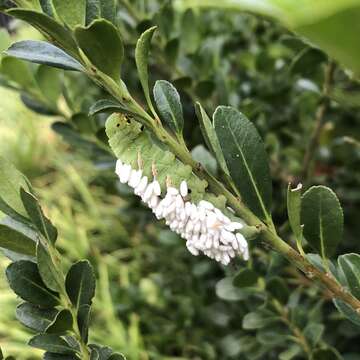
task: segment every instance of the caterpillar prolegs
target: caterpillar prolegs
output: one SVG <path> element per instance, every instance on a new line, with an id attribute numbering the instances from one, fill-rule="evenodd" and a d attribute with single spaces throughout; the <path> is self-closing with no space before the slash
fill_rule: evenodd
<path id="1" fill-rule="evenodd" d="M 118 160 L 116 170 L 121 182 L 125 183 L 134 188 L 134 192 L 151 208 L 158 219 L 164 219 L 171 229 L 187 240 L 186 244 L 189 250 L 193 255 L 197 255 L 201 252 L 226 266 L 235 255 L 240 255 L 245 259 L 249 258 L 247 242 L 241 233 L 236 232 L 243 228 L 243 224 L 234 220 L 230 220 L 230 212 L 226 208 L 226 199 L 222 196 L 216 196 L 206 191 L 208 185 L 206 181 L 200 179 L 192 172 L 192 168 L 178 160 L 173 153 L 157 145 L 148 132 L 142 128 L 140 124 L 121 114 L 113 114 L 107 119 L 106 130 L 110 145 Z"/>

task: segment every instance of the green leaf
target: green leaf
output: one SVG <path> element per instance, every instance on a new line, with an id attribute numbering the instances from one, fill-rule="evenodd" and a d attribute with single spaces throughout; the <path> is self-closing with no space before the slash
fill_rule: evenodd
<path id="1" fill-rule="evenodd" d="M 63 20 L 65 24 L 72 28 L 76 27 L 78 25 L 85 25 L 86 5 L 86 0 L 75 0 L 77 1 L 69 0 L 52 0 L 54 6 L 56 10 L 57 15 Z"/>
<path id="2" fill-rule="evenodd" d="M 0 224 L 0 247 L 22 254 L 32 256 L 36 255 L 36 242 L 22 233 L 15 230 L 10 227 L 6 226 L 7 225 Z"/>
<path id="3" fill-rule="evenodd" d="M 350 291 L 356 298 L 360 299 L 360 255 L 353 253 L 347 254 L 339 256 L 338 261 L 339 266 L 342 271 L 344 276 L 346 280 L 347 285 Z"/>
<path id="4" fill-rule="evenodd" d="M 155 101 L 161 117 L 170 128 L 178 135 L 182 134 L 184 124 L 183 113 L 180 97 L 177 91 L 174 86 L 170 83 L 164 80 L 159 80 L 155 82 L 154 91 L 154 95 Z"/>
<path id="5" fill-rule="evenodd" d="M 61 272 L 58 268 L 60 263 L 60 259 L 53 259 L 50 253 L 52 250 L 48 248 L 48 244 L 42 244 L 40 240 L 37 245 L 37 252 L 36 250 L 38 268 L 42 279 L 48 288 L 54 291 L 60 292 L 63 282 L 63 276 Z M 53 256 L 57 256 L 54 253 Z"/>
<path id="6" fill-rule="evenodd" d="M 79 360 L 79 358 L 75 355 L 63 355 L 54 353 L 46 352 L 44 355 L 43 359 L 46 360 Z"/>
<path id="7" fill-rule="evenodd" d="M 13 44 L 5 53 L 10 56 L 40 64 L 43 64 L 54 67 L 67 70 L 80 71 L 84 71 L 84 69 L 80 63 L 69 55 L 59 48 L 45 41 L 25 40 Z"/>
<path id="8" fill-rule="evenodd" d="M 71 330 L 73 326 L 73 318 L 71 313 L 68 309 L 64 309 L 57 314 L 55 318 L 47 327 L 45 331 L 48 334 L 57 334 L 59 335 L 66 334 L 66 332 Z"/>
<path id="9" fill-rule="evenodd" d="M 115 24 L 116 16 L 116 6 L 117 0 L 99 0 L 100 2 L 101 17 Z"/>
<path id="10" fill-rule="evenodd" d="M 57 230 L 52 224 L 49 219 L 47 219 L 44 215 L 37 199 L 33 195 L 21 188 L 20 191 L 20 195 L 24 206 L 26 210 L 29 217 L 40 233 L 51 243 L 55 243 L 57 236 Z"/>
<path id="11" fill-rule="evenodd" d="M 321 339 L 324 332 L 325 326 L 322 324 L 311 322 L 305 327 L 304 331 L 304 335 L 310 344 L 314 347 L 318 344 Z"/>
<path id="12" fill-rule="evenodd" d="M 80 306 L 80 307 L 78 311 L 78 318 L 77 316 L 78 325 L 80 332 L 82 340 L 86 343 L 88 342 L 88 337 L 90 318 L 90 313 L 91 307 L 87 304 Z"/>
<path id="13" fill-rule="evenodd" d="M 86 25 L 89 25 L 92 21 L 101 17 L 101 11 L 100 4 L 100 0 L 87 0 L 86 9 Z"/>
<path id="14" fill-rule="evenodd" d="M 39 332 L 44 332 L 46 328 L 50 325 L 55 318 L 58 312 L 56 309 L 42 309 L 37 306 L 33 305 L 29 303 L 21 303 L 16 309 L 16 318 L 24 325 L 29 328 Z"/>
<path id="15" fill-rule="evenodd" d="M 46 104 L 43 102 L 41 102 L 30 95 L 26 93 L 22 93 L 21 96 L 21 100 L 25 106 L 34 112 L 41 115 L 45 115 L 52 116 L 57 115 L 57 112 L 48 105 L 50 104 Z"/>
<path id="16" fill-rule="evenodd" d="M 54 9 L 53 5 L 52 0 L 39 0 L 42 11 L 46 14 L 51 17 L 54 17 Z"/>
<path id="17" fill-rule="evenodd" d="M 343 359 L 336 349 L 332 348 L 328 348 L 324 349 L 317 349 L 312 352 L 310 360 L 341 360 Z"/>
<path id="18" fill-rule="evenodd" d="M 94 349 L 91 350 L 90 359 L 91 360 L 99 360 L 100 358 L 100 356 L 98 350 L 94 348 Z"/>
<path id="19" fill-rule="evenodd" d="M 299 183 L 297 187 L 291 190 L 291 184 L 289 183 L 287 191 L 287 209 L 290 226 L 296 238 L 301 241 L 303 229 L 301 225 L 301 196 L 302 184 Z"/>
<path id="20" fill-rule="evenodd" d="M 62 90 L 62 80 L 61 73 L 56 69 L 45 65 L 41 65 L 38 69 L 35 76 L 37 84 L 40 89 L 42 94 L 49 102 L 55 106 L 61 94 Z"/>
<path id="21" fill-rule="evenodd" d="M 121 354 L 117 353 L 113 353 L 108 359 L 109 360 L 126 360 L 125 356 Z"/>
<path id="22" fill-rule="evenodd" d="M 222 170 L 225 174 L 229 175 L 229 171 L 227 167 L 223 153 L 216 133 L 212 123 L 210 119 L 200 103 L 197 102 L 195 108 L 198 119 L 200 124 L 200 128 L 207 146 L 212 152 L 216 158 L 219 165 Z"/>
<path id="23" fill-rule="evenodd" d="M 259 217 L 263 219 L 269 219 L 269 217 L 272 195 L 272 187 L 268 159 L 263 142 L 254 125 L 241 113 L 232 107 L 219 106 L 214 113 L 214 126 L 231 176 L 239 190 L 244 201 L 251 210 Z"/>
<path id="24" fill-rule="evenodd" d="M 0 156 L 0 170 L 1 174 L 0 179 L 0 195 L 1 199 L 0 204 L 0 211 L 1 211 L 10 216 L 17 214 L 20 215 L 16 218 L 20 221 L 27 217 L 26 211 L 21 201 L 20 196 L 20 188 L 22 187 L 28 190 L 28 186 L 26 177 L 21 173 L 8 161 Z"/>
<path id="25" fill-rule="evenodd" d="M 333 300 L 334 304 L 340 313 L 342 314 L 349 320 L 356 325 L 360 327 L 360 314 L 356 313 L 358 312 L 352 308 L 352 307 L 341 300 L 339 299 L 335 299 Z"/>
<path id="26" fill-rule="evenodd" d="M 254 294 L 254 290 L 247 289 L 243 288 L 241 289 L 237 287 L 234 286 L 233 281 L 233 277 L 226 277 L 218 282 L 216 285 L 216 295 L 221 299 L 229 301 L 238 301 L 247 299 L 250 295 Z"/>
<path id="27" fill-rule="evenodd" d="M 239 288 L 252 286 L 256 284 L 259 276 L 256 272 L 251 269 L 241 269 L 235 276 L 233 280 L 233 284 L 234 286 Z"/>
<path id="28" fill-rule="evenodd" d="M 79 309 L 81 305 L 91 305 L 92 299 L 95 294 L 95 277 L 92 266 L 88 261 L 84 260 L 78 262 L 71 267 L 66 277 L 66 289 L 70 299 L 75 307 Z"/>
<path id="29" fill-rule="evenodd" d="M 75 41 L 72 36 L 71 32 L 65 28 L 60 24 L 49 16 L 45 14 L 30 10 L 25 9 L 21 9 L 15 8 L 6 12 L 11 16 L 13 16 L 30 24 L 43 33 L 48 37 L 53 40 L 54 43 L 64 49 L 69 53 L 73 55 L 75 58 L 79 58 L 77 46 Z"/>
<path id="30" fill-rule="evenodd" d="M 280 317 L 276 316 L 268 311 L 262 310 L 257 310 L 259 311 L 249 313 L 244 316 L 242 324 L 243 328 L 247 330 L 250 330 L 263 328 L 278 321 L 281 321 Z"/>
<path id="31" fill-rule="evenodd" d="M 135 52 L 135 58 L 138 71 L 139 77 L 144 93 L 147 103 L 153 114 L 156 114 L 151 100 L 149 88 L 148 64 L 149 52 L 152 38 L 155 31 L 157 27 L 155 26 L 146 30 L 140 37 L 137 42 Z"/>
<path id="32" fill-rule="evenodd" d="M 77 27 L 75 30 L 75 37 L 80 47 L 93 65 L 101 71 L 111 77 L 118 82 L 120 81 L 120 76 L 121 66 L 124 56 L 124 49 L 122 40 L 119 32 L 115 26 L 107 20 L 100 19 L 93 21 L 88 27 Z"/>
<path id="33" fill-rule="evenodd" d="M 20 60 L 13 57 L 3 57 L 1 64 L 1 72 L 10 80 L 15 82 L 19 86 L 23 89 L 30 90 L 36 87 L 35 79 L 33 74 L 29 67 L 29 65 Z"/>
<path id="34" fill-rule="evenodd" d="M 217 163 L 215 159 L 209 151 L 202 145 L 199 145 L 192 149 L 191 154 L 193 159 L 198 162 L 210 173 L 214 175 L 216 174 L 217 170 Z"/>
<path id="35" fill-rule="evenodd" d="M 110 113 L 117 112 L 124 113 L 128 112 L 126 108 L 125 108 L 120 104 L 112 100 L 105 99 L 97 101 L 95 104 L 93 104 L 89 110 L 89 115 L 92 116 L 100 113 L 107 112 L 112 112 Z"/>
<path id="36" fill-rule="evenodd" d="M 56 306 L 59 302 L 57 294 L 48 289 L 42 280 L 37 267 L 33 262 L 21 260 L 10 264 L 6 270 L 6 275 L 10 286 L 15 293 L 23 299 L 35 305 L 47 308 Z"/>
<path id="37" fill-rule="evenodd" d="M 70 346 L 63 338 L 57 335 L 53 334 L 41 334 L 35 336 L 29 341 L 29 345 L 36 348 L 51 352 L 57 354 L 74 355 L 74 351 L 75 349 Z"/>
<path id="38" fill-rule="evenodd" d="M 323 186 L 315 186 L 308 189 L 302 197 L 301 216 L 302 223 L 304 224 L 304 235 L 306 239 L 313 248 L 318 251 L 322 258 L 329 257 L 335 253 L 338 244 L 342 238 L 343 226 L 343 213 L 338 199 L 332 190 Z"/>
<path id="39" fill-rule="evenodd" d="M 277 277 L 272 277 L 271 279 L 267 280 L 266 286 L 266 290 L 270 293 L 273 298 L 277 299 L 280 303 L 285 304 L 287 303 L 290 293 L 290 292 L 283 278 Z"/>

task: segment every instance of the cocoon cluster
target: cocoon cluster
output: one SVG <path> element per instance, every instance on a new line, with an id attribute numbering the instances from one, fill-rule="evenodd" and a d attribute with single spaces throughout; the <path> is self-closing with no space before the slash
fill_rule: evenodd
<path id="1" fill-rule="evenodd" d="M 142 171 L 134 169 L 129 165 L 125 164 L 118 160 L 116 164 L 116 173 L 119 177 L 120 182 L 128 185 L 133 189 L 135 194 L 141 197 L 142 201 L 148 205 L 155 215 L 157 219 L 164 219 L 169 228 L 186 240 L 186 246 L 191 253 L 196 256 L 201 253 L 227 266 L 235 256 L 240 255 L 244 260 L 248 260 L 249 256 L 248 245 L 246 240 L 242 234 L 237 231 L 243 228 L 243 224 L 237 222 L 233 222 L 210 202 L 202 200 L 197 205 L 188 200 L 188 187 L 186 181 L 182 181 L 179 189 L 168 185 L 165 196 L 162 194 L 160 185 L 155 175 L 151 182 L 147 176 L 142 176 Z"/>

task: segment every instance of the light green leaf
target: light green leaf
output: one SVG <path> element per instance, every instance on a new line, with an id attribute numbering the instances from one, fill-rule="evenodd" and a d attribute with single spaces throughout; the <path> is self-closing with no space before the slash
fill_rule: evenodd
<path id="1" fill-rule="evenodd" d="M 29 218 L 31 219 L 33 223 L 41 234 L 51 243 L 55 243 L 57 236 L 57 230 L 52 224 L 49 219 L 46 218 L 43 213 L 38 201 L 35 196 L 26 191 L 22 187 L 20 190 L 20 196 Z"/>
<path id="2" fill-rule="evenodd" d="M 50 334 L 60 334 L 58 335 L 66 334 L 66 332 L 72 329 L 73 325 L 73 318 L 71 313 L 68 309 L 64 309 L 57 314 L 55 318 L 47 327 L 45 331 L 45 333 Z"/>
<path id="3" fill-rule="evenodd" d="M 250 330 L 263 328 L 275 322 L 281 321 L 281 318 L 275 315 L 268 311 L 262 310 L 257 310 L 259 311 L 249 313 L 244 316 L 242 324 L 243 328 L 247 330 Z"/>
<path id="4" fill-rule="evenodd" d="M 22 187 L 28 190 L 27 180 L 24 175 L 17 170 L 12 164 L 5 159 L 0 156 L 0 199 L 1 197 L 0 206 L 0 210 L 10 216 L 15 215 L 17 212 L 19 220 L 27 217 L 26 211 L 21 201 L 20 196 L 20 188 Z"/>
<path id="5" fill-rule="evenodd" d="M 1 72 L 10 80 L 15 82 L 19 86 L 23 89 L 28 90 L 35 89 L 36 85 L 34 76 L 28 64 L 20 60 L 13 57 L 7 57 L 7 56 L 2 59 L 1 66 Z"/>
<path id="6" fill-rule="evenodd" d="M 356 298 L 360 299 L 360 255 L 353 253 L 347 254 L 339 256 L 338 261 L 339 266 L 345 278 L 348 287 L 350 291 Z"/>
<path id="7" fill-rule="evenodd" d="M 6 12 L 11 16 L 13 16 L 19 19 L 27 22 L 33 26 L 44 34 L 52 39 L 56 45 L 64 49 L 70 54 L 76 58 L 79 58 L 79 56 L 76 43 L 75 42 L 70 31 L 65 28 L 60 24 L 52 18 L 45 14 L 30 10 L 24 9 L 15 8 Z"/>
<path id="8" fill-rule="evenodd" d="M 235 287 L 233 283 L 233 277 L 226 277 L 218 282 L 216 285 L 216 295 L 221 299 L 229 301 L 238 301 L 247 299 L 250 295 L 254 293 L 254 291 L 248 289 Z"/>
<path id="9" fill-rule="evenodd" d="M 17 231 L 6 225 L 0 224 L 0 247 L 6 249 L 22 254 L 32 256 L 36 255 L 36 242 L 22 233 Z"/>
<path id="10" fill-rule="evenodd" d="M 197 102 L 195 107 L 197 116 L 200 124 L 200 128 L 207 146 L 212 152 L 216 158 L 219 165 L 222 170 L 225 174 L 229 175 L 229 171 L 227 167 L 223 152 L 222 152 L 220 144 L 216 133 L 212 123 L 210 119 L 200 103 Z"/>
<path id="11" fill-rule="evenodd" d="M 29 345 L 36 348 L 51 352 L 57 354 L 61 354 L 70 355 L 74 354 L 75 349 L 70 346 L 63 338 L 57 335 L 51 334 L 42 334 L 34 336 L 29 342 Z"/>
<path id="12" fill-rule="evenodd" d="M 214 175 L 216 174 L 217 170 L 217 163 L 215 159 L 209 151 L 202 145 L 199 145 L 192 149 L 191 154 L 193 159 L 198 162 L 210 173 Z"/>
<path id="13" fill-rule="evenodd" d="M 270 210 L 272 195 L 272 187 L 268 159 L 263 142 L 258 132 L 253 124 L 241 113 L 232 107 L 219 106 L 214 113 L 214 127 L 231 176 L 235 183 L 244 201 L 251 210 L 258 216 L 263 219 L 270 219 Z"/>
<path id="14" fill-rule="evenodd" d="M 35 76 L 38 86 L 40 89 L 43 96 L 52 104 L 56 104 L 61 94 L 62 90 L 62 81 L 61 72 L 58 70 L 51 67 L 45 65 L 41 65 L 38 69 Z"/>
<path id="15" fill-rule="evenodd" d="M 155 101 L 161 117 L 170 128 L 178 135 L 182 134 L 184 124 L 183 113 L 180 97 L 177 91 L 174 86 L 170 83 L 164 80 L 158 80 L 155 84 L 153 92 L 154 94 Z"/>
<path id="16" fill-rule="evenodd" d="M 95 294 L 95 277 L 93 269 L 91 265 L 88 261 L 84 260 L 78 262 L 71 267 L 66 277 L 66 289 L 70 299 L 75 307 L 78 309 L 83 305 L 91 305 L 92 299 Z"/>
<path id="17" fill-rule="evenodd" d="M 77 27 L 75 30 L 75 37 L 80 47 L 93 65 L 101 71 L 111 77 L 118 82 L 120 81 L 120 71 L 124 56 L 124 49 L 122 40 L 119 32 L 113 24 L 106 20 L 102 19 L 94 20 L 88 27 Z"/>
<path id="18" fill-rule="evenodd" d="M 39 64 L 43 64 L 54 67 L 67 70 L 80 71 L 84 71 L 84 69 L 80 63 L 69 55 L 59 48 L 49 43 L 42 41 L 27 40 L 25 41 L 21 41 L 13 44 L 5 53 L 10 56 L 20 59 L 30 61 Z"/>
<path id="19" fill-rule="evenodd" d="M 304 235 L 306 239 L 313 248 L 318 251 L 323 258 L 329 257 L 335 253 L 338 244 L 342 238 L 343 226 L 343 213 L 338 199 L 332 190 L 323 186 L 315 186 L 307 190 L 302 197 L 301 216 L 301 221 L 304 225 Z"/>
<path id="20" fill-rule="evenodd" d="M 85 25 L 86 5 L 86 0 L 75 0 L 77 1 L 69 0 L 52 0 L 54 6 L 57 14 L 64 22 L 67 25 L 72 29 L 78 25 Z"/>
<path id="21" fill-rule="evenodd" d="M 151 100 L 149 88 L 148 63 L 149 51 L 152 37 L 156 29 L 156 25 L 146 30 L 140 37 L 137 42 L 135 52 L 135 58 L 140 80 L 144 93 L 147 103 L 153 114 L 156 114 Z"/>
<path id="22" fill-rule="evenodd" d="M 43 332 L 52 322 L 55 318 L 58 312 L 56 309 L 42 309 L 29 303 L 21 303 L 16 309 L 16 317 L 22 324 L 31 329 L 35 330 L 39 332 Z"/>
<path id="23" fill-rule="evenodd" d="M 14 292 L 24 300 L 36 305 L 38 305 L 46 308 L 53 307 L 59 304 L 59 300 L 57 294 L 48 289 L 42 280 L 36 265 L 32 262 L 23 260 L 20 260 L 9 265 L 5 272 L 10 286 Z"/>

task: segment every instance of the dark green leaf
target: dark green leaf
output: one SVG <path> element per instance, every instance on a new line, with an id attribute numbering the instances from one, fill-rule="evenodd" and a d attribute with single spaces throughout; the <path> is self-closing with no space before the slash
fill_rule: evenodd
<path id="1" fill-rule="evenodd" d="M 6 270 L 6 275 L 11 288 L 19 296 L 26 301 L 46 308 L 58 305 L 59 301 L 57 294 L 48 289 L 40 277 L 37 266 L 33 262 L 22 260 L 17 262 L 10 264 Z"/>
<path id="2" fill-rule="evenodd" d="M 112 100 L 105 99 L 97 101 L 94 105 L 93 104 L 89 110 L 89 115 L 91 116 L 95 115 L 99 113 L 108 112 L 116 112 L 125 113 L 128 111 L 122 105 Z"/>
<path id="3" fill-rule="evenodd" d="M 43 244 L 40 240 L 37 246 L 36 256 L 37 254 L 37 261 L 39 272 L 44 282 L 48 288 L 54 291 L 60 291 L 63 283 L 63 276 L 61 272 L 58 268 L 60 261 L 61 260 L 54 257 L 56 256 L 55 252 L 48 248 L 48 244 Z M 53 253 L 51 257 L 50 252 L 54 252 Z M 55 258 L 53 260 L 52 256 Z"/>
<path id="4" fill-rule="evenodd" d="M 233 280 L 233 285 L 239 288 L 252 286 L 256 284 L 258 279 L 258 274 L 254 271 L 250 269 L 241 269 L 235 276 Z"/>
<path id="5" fill-rule="evenodd" d="M 94 20 L 88 27 L 77 27 L 75 30 L 75 37 L 80 47 L 91 62 L 96 67 L 101 71 L 111 77 L 118 82 L 120 79 L 120 75 L 121 65 L 123 61 L 124 53 L 123 43 L 119 32 L 113 24 L 106 20 L 102 19 Z"/>
<path id="6" fill-rule="evenodd" d="M 74 348 L 69 345 L 63 338 L 57 335 L 51 334 L 41 334 L 37 335 L 30 340 L 29 343 L 30 346 L 50 352 L 57 354 L 74 355 Z"/>
<path id="7" fill-rule="evenodd" d="M 263 328 L 280 320 L 280 318 L 274 314 L 259 310 L 260 311 L 248 313 L 244 316 L 242 324 L 243 328 L 247 330 L 258 329 Z"/>
<path id="8" fill-rule="evenodd" d="M 315 323 L 311 322 L 305 327 L 304 331 L 304 335 L 310 344 L 314 347 L 316 346 L 321 339 L 325 328 L 323 324 Z"/>
<path id="9" fill-rule="evenodd" d="M 91 301 L 95 294 L 95 277 L 92 266 L 88 261 L 84 260 L 78 262 L 71 267 L 66 277 L 66 289 L 70 299 L 75 307 L 79 309 L 81 305 L 91 305 Z"/>
<path id="10" fill-rule="evenodd" d="M 80 307 L 78 311 L 78 318 L 77 316 L 78 325 L 82 339 L 86 344 L 88 341 L 89 324 L 90 320 L 90 315 L 91 307 L 86 304 L 81 306 Z"/>
<path id="11" fill-rule="evenodd" d="M 55 243 L 57 236 L 57 229 L 51 224 L 50 220 L 45 217 L 39 204 L 37 199 L 33 195 L 21 188 L 20 191 L 20 195 L 24 206 L 26 210 L 29 217 L 32 221 L 40 233 L 51 243 Z"/>
<path id="12" fill-rule="evenodd" d="M 49 107 L 49 105 L 44 103 L 45 102 L 41 102 L 30 95 L 26 93 L 22 93 L 21 96 L 21 100 L 25 106 L 31 110 L 32 111 L 38 114 L 43 115 L 53 116 L 57 114 L 55 110 Z"/>
<path id="13" fill-rule="evenodd" d="M 86 25 L 89 25 L 92 21 L 101 17 L 101 11 L 100 4 L 101 0 L 87 0 L 86 9 Z"/>
<path id="14" fill-rule="evenodd" d="M 352 307 L 341 300 L 339 299 L 334 299 L 333 301 L 335 305 L 339 312 L 343 314 L 346 318 L 356 325 L 360 327 L 360 314 L 357 313 Z"/>
<path id="15" fill-rule="evenodd" d="M 292 189 L 289 183 L 287 193 L 287 209 L 289 221 L 292 230 L 296 238 L 297 239 L 301 240 L 303 230 L 301 224 L 301 194 L 302 184 L 299 184 L 296 188 Z"/>
<path id="16" fill-rule="evenodd" d="M 7 225 L 0 224 L 0 247 L 22 254 L 32 256 L 36 255 L 36 242 L 22 233 L 15 230 L 10 227 L 6 226 Z"/>
<path id="17" fill-rule="evenodd" d="M 197 83 L 195 88 L 195 92 L 198 97 L 202 99 L 206 99 L 210 97 L 214 91 L 215 89 L 215 84 L 213 81 L 209 80 L 205 80 L 198 83 Z"/>
<path id="18" fill-rule="evenodd" d="M 356 298 L 360 299 L 360 255 L 354 253 L 350 254 L 341 255 L 338 259 L 338 263 L 340 268 L 341 269 L 346 280 L 347 285 L 350 291 Z"/>
<path id="19" fill-rule="evenodd" d="M 66 309 L 64 309 L 57 314 L 55 319 L 49 324 L 45 331 L 48 334 L 57 334 L 62 335 L 66 333 L 68 331 L 72 329 L 73 323 L 73 319 L 72 315 L 70 311 Z"/>
<path id="20" fill-rule="evenodd" d="M 1 199 L 0 204 L 0 211 L 1 211 L 10 216 L 16 214 L 20 215 L 16 217 L 19 221 L 26 220 L 27 214 L 21 201 L 20 196 L 20 188 L 22 187 L 28 190 L 27 180 L 24 175 L 17 170 L 10 162 L 0 156 L 0 170 L 1 174 L 0 179 L 0 195 Z"/>
<path id="21" fill-rule="evenodd" d="M 256 215 L 263 219 L 269 219 L 272 194 L 272 187 L 267 154 L 262 140 L 254 125 L 241 113 L 232 107 L 219 106 L 214 113 L 214 126 L 231 176 L 237 186 L 244 201 Z"/>
<path id="22" fill-rule="evenodd" d="M 59 48 L 49 43 L 44 41 L 30 40 L 15 42 L 5 53 L 10 56 L 24 60 L 30 61 L 35 63 L 42 64 L 66 70 L 83 71 L 84 69 L 80 63 L 72 57 Z"/>
<path id="23" fill-rule="evenodd" d="M 167 43 L 164 50 L 167 61 L 171 64 L 175 64 L 178 57 L 179 51 L 179 44 L 180 46 L 179 40 L 178 38 L 174 38 L 168 42 Z"/>
<path id="24" fill-rule="evenodd" d="M 324 349 L 320 349 L 314 350 L 312 354 L 311 355 L 311 360 L 342 360 L 342 358 L 340 354 L 338 353 L 336 349 L 332 348 L 328 348 Z"/>
<path id="25" fill-rule="evenodd" d="M 180 97 L 177 91 L 174 86 L 170 83 L 164 80 L 159 80 L 155 82 L 154 91 L 154 95 L 155 101 L 161 117 L 165 122 L 176 134 L 180 135 L 182 132 L 184 124 L 183 113 Z"/>
<path id="26" fill-rule="evenodd" d="M 75 0 L 77 1 L 69 0 L 52 0 L 54 6 L 57 14 L 64 22 L 67 25 L 71 28 L 73 28 L 78 25 L 85 25 L 86 5 L 87 0 Z"/>
<path id="27" fill-rule="evenodd" d="M 97 349 L 92 349 L 91 352 L 90 356 L 90 360 L 99 360 L 100 358 L 99 353 Z"/>
<path id="28" fill-rule="evenodd" d="M 153 105 L 151 100 L 149 88 L 148 64 L 149 52 L 150 48 L 151 40 L 156 29 L 156 27 L 151 27 L 144 32 L 141 36 L 137 42 L 135 52 L 135 58 L 140 80 L 144 93 L 147 103 L 152 112 L 155 113 Z"/>
<path id="29" fill-rule="evenodd" d="M 77 58 L 78 58 L 78 53 L 77 46 L 69 30 L 68 30 L 52 18 L 45 14 L 30 10 L 24 9 L 18 9 L 14 8 L 6 12 L 10 15 L 27 22 L 52 39 L 53 39 L 56 45 L 60 46 L 68 52 Z"/>
<path id="30" fill-rule="evenodd" d="M 21 303 L 16 309 L 16 318 L 24 325 L 29 328 L 39 332 L 43 332 L 51 323 L 55 318 L 58 312 L 56 309 L 42 309 L 36 306 L 29 303 Z"/>
<path id="31" fill-rule="evenodd" d="M 301 217 L 302 222 L 304 225 L 304 235 L 306 239 L 313 248 L 318 251 L 322 258 L 329 257 L 335 253 L 338 244 L 342 238 L 343 226 L 343 213 L 339 202 L 334 192 L 330 189 L 323 186 L 313 186 L 302 196 Z"/>
<path id="32" fill-rule="evenodd" d="M 116 15 L 116 6 L 117 0 L 100 0 L 101 17 L 113 23 L 115 23 Z"/>
<path id="33" fill-rule="evenodd" d="M 39 0 L 41 7 L 44 13 L 52 17 L 54 17 L 54 10 L 52 2 L 52 0 Z"/>
<path id="34" fill-rule="evenodd" d="M 109 360 L 126 360 L 125 356 L 121 354 L 117 353 L 113 353 L 108 359 Z"/>
<path id="35" fill-rule="evenodd" d="M 44 360 L 79 360 L 79 358 L 75 355 L 63 355 L 54 353 L 46 352 L 44 355 Z"/>

